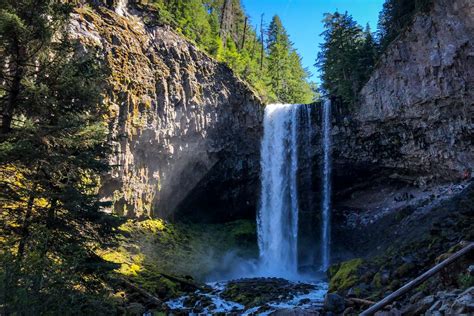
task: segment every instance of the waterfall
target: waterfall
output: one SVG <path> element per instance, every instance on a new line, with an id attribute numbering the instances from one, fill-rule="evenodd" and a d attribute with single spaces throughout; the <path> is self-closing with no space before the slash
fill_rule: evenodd
<path id="1" fill-rule="evenodd" d="M 294 278 L 297 274 L 298 211 L 297 173 L 298 167 L 298 116 L 300 105 L 288 104 L 272 104 L 266 106 L 264 120 L 264 134 L 261 146 L 261 196 L 260 207 L 257 218 L 258 234 L 258 241 L 260 253 L 260 269 L 264 275 Z"/>
<path id="2" fill-rule="evenodd" d="M 328 268 L 330 263 L 330 246 L 331 240 L 330 236 L 331 208 L 331 122 L 330 118 L 331 114 L 331 104 L 330 100 L 325 100 L 323 104 L 322 141 L 323 149 L 322 185 L 322 223 L 321 232 L 322 230 L 321 239 L 321 270 L 325 272 Z"/>
<path id="3" fill-rule="evenodd" d="M 311 120 L 311 109 L 310 105 L 284 104 L 271 104 L 266 106 L 264 117 L 264 133 L 261 146 L 261 198 L 257 217 L 258 243 L 260 252 L 259 269 L 261 275 L 294 278 L 298 276 L 298 215 L 299 211 L 298 188 L 298 167 L 299 155 L 298 144 L 301 140 L 305 151 L 301 153 L 309 167 L 303 174 L 310 179 L 304 181 L 311 186 L 311 138 L 313 134 Z M 321 252 L 320 257 L 321 263 L 320 270 L 325 271 L 329 266 L 330 260 L 331 182 L 331 140 L 330 101 L 324 101 L 322 112 L 322 188 L 321 211 Z M 311 210 L 311 196 L 307 196 L 307 208 Z"/>
<path id="4" fill-rule="evenodd" d="M 312 160 L 313 156 L 312 143 L 313 132 L 311 118 L 311 104 L 306 104 L 306 143 L 305 148 L 308 167 L 306 171 L 308 190 L 310 192 L 312 192 Z M 308 194 L 307 198 L 308 204 L 308 211 L 312 211 L 312 205 L 313 199 L 312 194 Z"/>

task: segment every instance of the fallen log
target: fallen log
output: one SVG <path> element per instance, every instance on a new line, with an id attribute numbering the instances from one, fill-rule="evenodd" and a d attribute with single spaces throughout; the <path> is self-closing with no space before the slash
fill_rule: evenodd
<path id="1" fill-rule="evenodd" d="M 120 278 L 119 281 L 127 287 L 128 287 L 142 295 L 154 303 L 158 305 L 162 305 L 162 301 L 157 297 L 153 295 L 147 291 L 136 285 L 135 285 L 127 280 Z"/>
<path id="2" fill-rule="evenodd" d="M 366 316 L 371 315 L 378 311 L 412 289 L 416 287 L 437 273 L 450 264 L 454 262 L 463 256 L 474 250 L 474 242 L 469 242 L 465 247 L 453 254 L 449 257 L 443 261 L 436 265 L 413 280 L 409 282 L 396 291 L 386 297 L 372 306 L 367 309 L 360 314 L 362 316 Z"/>
<path id="3" fill-rule="evenodd" d="M 375 304 L 375 302 L 370 300 L 363 299 L 357 298 L 349 298 L 345 300 L 347 301 L 361 305 L 371 305 Z"/>
<path id="4" fill-rule="evenodd" d="M 203 286 L 200 285 L 190 281 L 186 280 L 170 275 L 164 273 L 160 273 L 161 276 L 166 278 L 170 280 L 192 288 L 204 291 L 209 290 Z"/>

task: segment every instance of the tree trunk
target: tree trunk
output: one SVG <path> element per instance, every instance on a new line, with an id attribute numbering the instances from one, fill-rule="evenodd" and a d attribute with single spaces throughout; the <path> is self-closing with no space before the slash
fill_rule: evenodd
<path id="1" fill-rule="evenodd" d="M 256 39 L 258 38 L 257 27 L 255 27 L 255 37 L 253 43 L 252 52 L 252 56 L 256 55 L 255 54 L 255 52 L 257 45 L 258 40 Z"/>
<path id="2" fill-rule="evenodd" d="M 15 60 L 12 59 L 12 64 L 11 66 L 13 74 L 7 100 L 2 110 L 2 120 L 1 133 L 6 134 L 10 132 L 15 108 L 17 107 L 17 105 L 21 89 L 21 81 L 24 75 L 23 58 L 23 50 L 20 46 L 17 39 L 14 43 Z"/>
<path id="3" fill-rule="evenodd" d="M 241 50 L 245 49 L 244 48 L 246 37 L 247 27 L 247 23 L 248 17 L 246 16 L 245 18 L 244 25 L 242 41 L 241 46 Z"/>
<path id="4" fill-rule="evenodd" d="M 43 287 L 44 280 L 43 276 L 46 264 L 47 264 L 46 259 L 49 250 L 52 232 L 51 230 L 52 226 L 55 216 L 58 199 L 53 199 L 47 213 L 46 224 L 47 229 L 45 241 L 43 247 L 40 251 L 41 251 L 41 258 L 43 259 L 42 266 L 39 273 L 39 279 L 35 282 L 34 287 L 34 292 L 39 293 Z"/>
<path id="5" fill-rule="evenodd" d="M 223 41 L 224 47 L 226 47 L 226 44 L 227 34 L 229 30 L 229 27 L 231 23 L 232 15 L 231 11 L 232 9 L 232 0 L 224 0 L 224 1 L 221 13 L 220 30 L 220 36 Z"/>
<path id="6" fill-rule="evenodd" d="M 132 283 L 125 279 L 121 278 L 120 277 L 119 281 L 127 287 L 139 293 L 151 301 L 155 304 L 159 306 L 161 306 L 162 302 L 160 299 L 149 292 L 138 286 Z"/>
<path id="7" fill-rule="evenodd" d="M 22 260 L 24 253 L 25 245 L 27 241 L 29 234 L 29 230 L 30 220 L 32 215 L 35 197 L 36 193 L 37 185 L 36 182 L 33 187 L 28 200 L 27 207 L 22 227 L 20 235 L 20 240 L 18 248 L 18 256 L 19 260 Z"/>
<path id="8" fill-rule="evenodd" d="M 474 242 L 469 242 L 465 247 L 453 254 L 449 257 L 440 263 L 436 265 L 424 273 L 413 280 L 409 282 L 396 291 L 386 297 L 360 314 L 361 316 L 365 316 L 372 315 L 376 312 L 380 310 L 390 303 L 394 301 L 399 297 L 412 289 L 416 287 L 437 273 L 450 264 L 456 261 L 463 256 L 474 250 Z"/>

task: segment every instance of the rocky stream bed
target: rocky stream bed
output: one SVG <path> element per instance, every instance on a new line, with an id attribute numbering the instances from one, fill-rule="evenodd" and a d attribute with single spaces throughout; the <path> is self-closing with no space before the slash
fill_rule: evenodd
<path id="1" fill-rule="evenodd" d="M 169 312 L 180 315 L 201 314 L 205 315 L 212 314 L 241 315 L 268 315 L 284 311 L 296 310 L 308 313 L 317 313 L 322 310 L 324 297 L 327 291 L 327 283 L 319 281 L 290 281 L 280 278 L 250 278 L 228 281 L 223 281 L 207 283 L 207 287 L 190 294 L 166 302 Z"/>

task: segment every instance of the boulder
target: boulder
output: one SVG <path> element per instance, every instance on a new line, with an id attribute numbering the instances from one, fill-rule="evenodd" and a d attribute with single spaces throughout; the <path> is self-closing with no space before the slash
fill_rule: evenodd
<path id="1" fill-rule="evenodd" d="M 337 294 L 333 293 L 330 293 L 326 295 L 324 302 L 324 309 L 327 311 L 337 313 L 342 313 L 345 309 L 345 299 L 341 296 Z"/>
<path id="2" fill-rule="evenodd" d="M 461 314 L 474 314 L 474 287 L 471 287 L 459 295 L 454 301 L 451 306 L 451 312 L 458 315 Z"/>

